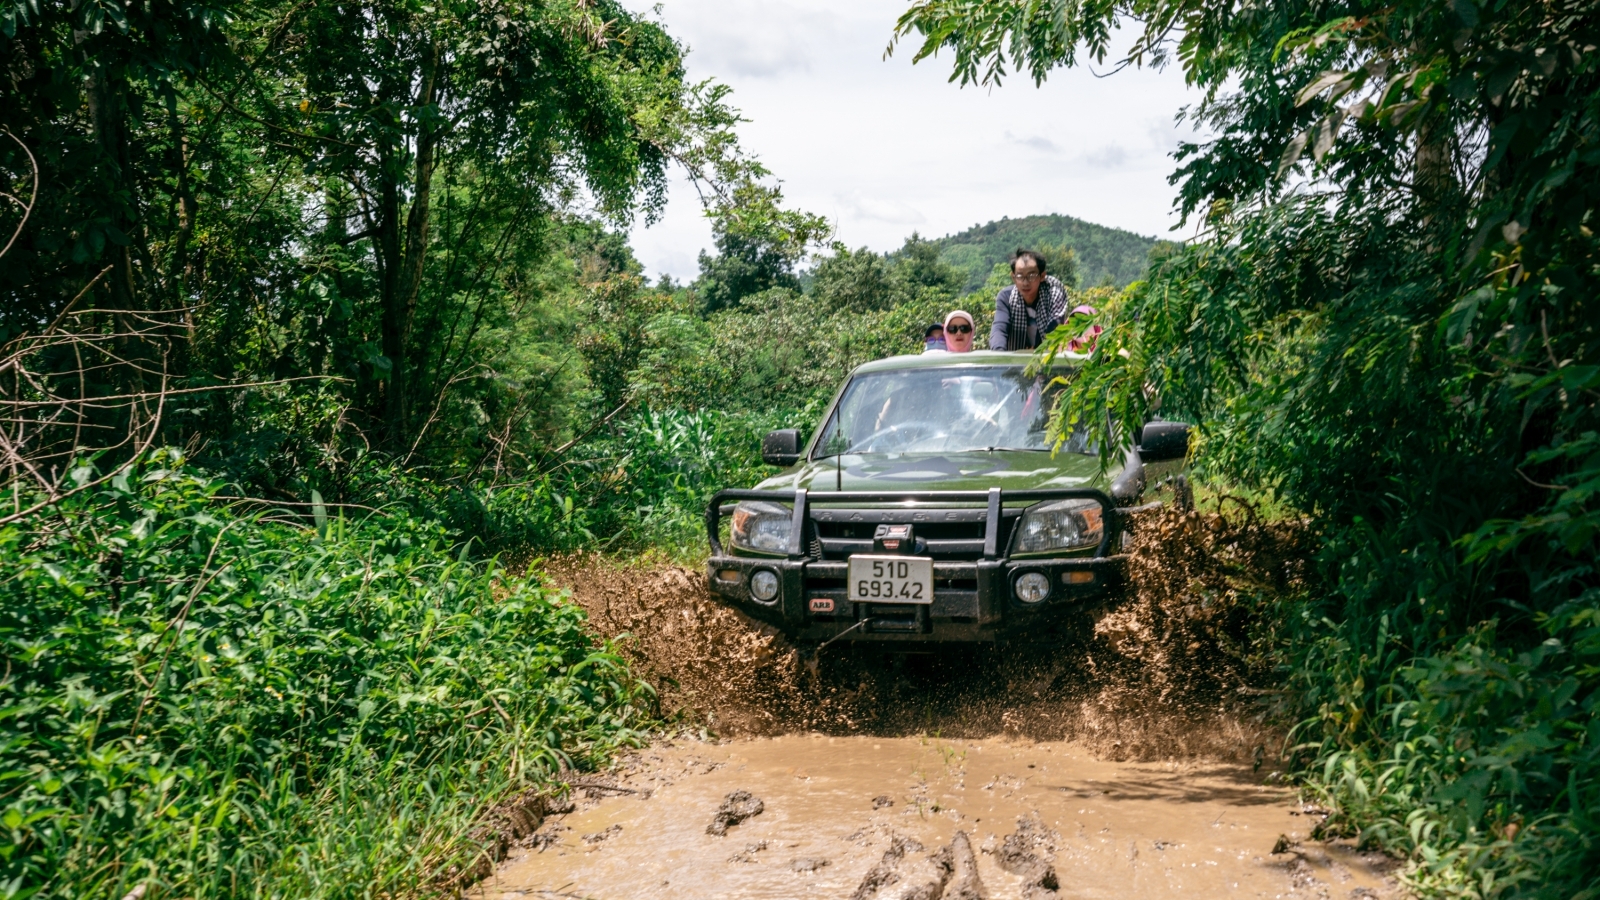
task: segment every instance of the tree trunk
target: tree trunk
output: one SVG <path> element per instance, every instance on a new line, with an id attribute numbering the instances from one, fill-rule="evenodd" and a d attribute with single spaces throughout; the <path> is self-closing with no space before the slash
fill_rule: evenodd
<path id="1" fill-rule="evenodd" d="M 1454 178 L 1452 143 L 1452 132 L 1439 113 L 1433 112 L 1424 119 L 1418 129 L 1413 181 L 1413 189 L 1426 227 L 1450 221 L 1448 209 L 1456 200 L 1458 190 Z M 1434 235 L 1430 239 L 1436 246 L 1440 244 L 1442 236 Z"/>
<path id="2" fill-rule="evenodd" d="M 130 163 L 128 156 L 129 146 L 126 122 L 126 101 L 124 85 L 104 72 L 106 67 L 99 67 L 86 81 L 86 101 L 96 141 L 107 169 L 107 190 L 114 197 L 130 201 L 109 204 L 110 225 L 123 236 L 124 242 L 109 246 L 109 261 L 113 268 L 106 281 L 112 296 L 112 307 L 121 310 L 139 310 L 131 246 L 134 227 L 125 210 L 133 204 L 127 179 Z"/>
<path id="3" fill-rule="evenodd" d="M 407 217 L 404 251 L 404 269 L 400 309 L 403 316 L 403 330 L 409 342 L 426 267 L 431 214 L 431 183 L 434 175 L 438 134 L 428 122 L 419 123 L 414 164 L 412 201 Z M 422 82 L 417 102 L 418 108 L 425 108 L 436 102 L 437 50 L 429 52 L 422 76 Z M 422 384 L 422 372 L 417 372 L 406 388 L 414 393 Z M 407 397 L 408 402 L 421 398 Z"/>
<path id="4" fill-rule="evenodd" d="M 132 177 L 126 82 L 118 74 L 121 62 L 103 40 L 88 32 L 73 30 L 74 43 L 89 65 L 84 87 L 84 100 L 99 158 L 101 196 L 95 199 L 110 228 L 102 262 L 110 265 L 103 282 L 110 297 L 106 305 L 115 334 L 113 341 L 120 364 L 108 369 L 104 377 L 122 393 L 148 390 L 145 373 L 157 370 L 155 349 L 143 335 L 149 329 L 138 313 L 145 309 L 133 261 L 133 242 L 139 222 L 128 212 L 139 208 Z M 133 429 L 134 420 L 112 412 L 115 420 L 98 423 L 121 429 Z"/>
<path id="5" fill-rule="evenodd" d="M 379 217 L 380 233 L 378 244 L 382 294 L 382 349 L 391 366 L 385 392 L 384 416 L 387 441 L 393 449 L 405 447 L 409 438 L 415 374 L 408 355 L 412 326 L 426 265 L 431 207 L 431 183 L 434 173 L 438 134 L 427 122 L 419 124 L 413 165 L 410 208 L 405 211 L 403 232 L 400 183 L 404 164 L 401 146 L 387 145 L 380 159 Z M 423 108 L 436 102 L 436 55 L 430 53 L 422 75 L 422 83 L 416 105 Z"/>
<path id="6" fill-rule="evenodd" d="M 168 89 L 168 126 L 172 143 L 171 164 L 176 174 L 176 197 L 178 228 L 173 244 L 168 271 L 169 286 L 178 308 L 184 307 L 190 266 L 188 249 L 194 232 L 197 203 L 187 172 L 189 153 L 188 140 L 177 113 L 176 101 Z"/>
<path id="7" fill-rule="evenodd" d="M 376 245 L 382 301 L 381 330 L 382 350 L 390 365 L 384 389 L 384 431 L 387 443 L 392 447 L 401 446 L 408 416 L 406 401 L 406 328 L 405 301 L 402 285 L 403 274 L 398 147 L 387 141 L 380 150 L 377 199 L 378 229 Z"/>

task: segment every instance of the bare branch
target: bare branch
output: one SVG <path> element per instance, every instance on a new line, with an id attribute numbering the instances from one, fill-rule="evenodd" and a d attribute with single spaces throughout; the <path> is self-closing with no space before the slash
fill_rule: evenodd
<path id="1" fill-rule="evenodd" d="M 37 198 L 39 178 L 39 171 L 36 159 L 29 148 L 18 138 L 7 129 L 4 133 L 13 140 L 23 151 L 28 157 L 32 171 L 32 187 L 29 201 L 24 207 L 22 218 L 4 248 L 0 248 L 0 258 L 4 257 L 9 251 L 21 233 L 30 217 Z M 8 196 L 9 199 L 22 204 L 13 197 Z"/>

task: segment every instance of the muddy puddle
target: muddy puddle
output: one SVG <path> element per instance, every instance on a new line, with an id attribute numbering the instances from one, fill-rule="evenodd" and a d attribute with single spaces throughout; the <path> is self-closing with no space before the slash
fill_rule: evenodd
<path id="1" fill-rule="evenodd" d="M 713 602 L 698 570 L 660 563 L 581 555 L 549 561 L 541 577 L 563 588 L 657 689 L 660 716 L 677 735 L 623 760 L 613 772 L 579 777 L 576 810 L 550 819 L 473 892 L 479 898 L 927 898 L 1274 897 L 1361 898 L 1398 896 L 1386 858 L 1309 838 L 1320 818 L 1277 782 L 1285 741 L 1269 646 L 1252 630 L 1262 598 L 1301 588 L 1304 528 L 1266 523 L 1244 507 L 1231 516 L 1171 511 L 1142 525 L 1130 566 L 1137 590 L 1022 643 L 905 655 L 841 643 L 827 649 L 813 672 L 777 632 Z M 708 833 L 720 810 L 725 836 Z"/>
<path id="2" fill-rule="evenodd" d="M 720 742 L 666 740 L 624 761 L 603 788 L 580 790 L 577 810 L 551 819 L 473 893 L 478 898 L 851 898 L 925 897 L 1011 898 L 1394 897 L 1386 858 L 1305 840 L 1318 819 L 1296 805 L 1293 791 L 1264 784 L 1247 766 L 1201 762 L 1121 763 L 1101 760 L 1074 743 L 810 734 Z M 724 837 L 708 833 L 720 806 L 740 790 L 759 802 L 760 812 L 726 828 Z M 969 846 L 972 874 L 955 894 L 963 846 Z"/>

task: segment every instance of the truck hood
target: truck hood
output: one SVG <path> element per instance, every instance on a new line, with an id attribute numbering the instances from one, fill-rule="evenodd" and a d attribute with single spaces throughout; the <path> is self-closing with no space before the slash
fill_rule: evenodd
<path id="1" fill-rule="evenodd" d="M 1011 490 L 1086 487 L 1104 488 L 1117 476 L 1115 470 L 1100 478 L 1098 457 L 1090 455 L 1030 451 L 982 450 L 953 453 L 847 454 L 804 463 L 761 482 L 757 488 L 784 490 L 804 488 L 813 494 L 813 502 L 826 502 L 825 493 L 837 490 L 854 491 L 968 491 L 998 487 Z"/>

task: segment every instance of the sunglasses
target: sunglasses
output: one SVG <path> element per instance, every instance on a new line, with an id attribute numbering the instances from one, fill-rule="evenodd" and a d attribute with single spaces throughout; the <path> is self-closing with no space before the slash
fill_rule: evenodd
<path id="1" fill-rule="evenodd" d="M 950 325 L 945 328 L 946 334 L 962 334 L 971 333 L 974 328 L 970 325 Z"/>

